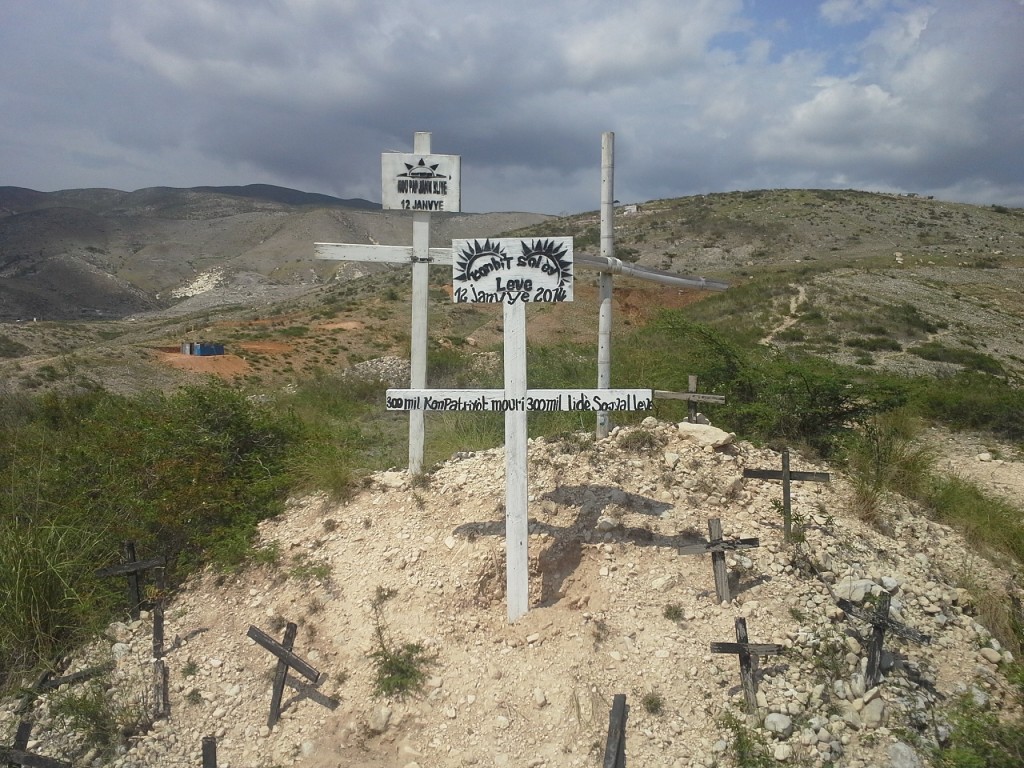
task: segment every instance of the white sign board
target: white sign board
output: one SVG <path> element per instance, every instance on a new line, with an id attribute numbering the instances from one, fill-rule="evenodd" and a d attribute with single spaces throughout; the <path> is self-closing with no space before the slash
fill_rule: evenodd
<path id="1" fill-rule="evenodd" d="M 459 212 L 461 208 L 461 186 L 460 182 L 461 156 L 455 155 L 382 153 L 382 206 L 384 210 L 435 211 Z"/>
<path id="2" fill-rule="evenodd" d="M 569 237 L 543 238 L 514 238 L 475 240 L 454 240 L 452 247 L 453 279 L 453 302 L 458 303 L 507 303 L 556 302 L 573 301 L 573 239 Z"/>
<path id="3" fill-rule="evenodd" d="M 529 389 L 523 397 L 507 397 L 505 390 L 481 389 L 437 390 L 427 389 L 389 389 L 386 394 L 388 410 L 401 410 L 504 412 L 515 411 L 538 412 L 575 411 L 626 411 L 649 410 L 653 408 L 653 391 L 649 389 Z"/>

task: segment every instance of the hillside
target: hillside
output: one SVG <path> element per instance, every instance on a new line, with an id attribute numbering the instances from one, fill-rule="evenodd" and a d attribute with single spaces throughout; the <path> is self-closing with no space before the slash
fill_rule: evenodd
<path id="1" fill-rule="evenodd" d="M 40 322 L 0 322 L 0 371 L 14 387 L 41 388 L 68 376 L 103 382 L 119 390 L 177 386 L 194 373 L 214 373 L 230 379 L 278 387 L 313 372 L 338 370 L 364 359 L 407 352 L 409 280 L 407 270 L 313 260 L 313 241 L 409 244 L 412 226 L 402 214 L 288 203 L 185 190 L 162 192 L 73 191 L 53 197 L 7 188 L 6 209 L 20 213 L 0 218 L 0 256 L 4 264 L 0 300 L 16 318 L 36 317 Z M 852 191 L 773 190 L 699 196 L 618 208 L 615 253 L 623 260 L 674 272 L 726 279 L 734 287 L 697 318 L 732 328 L 786 350 L 827 356 L 838 362 L 917 375 L 944 375 L 967 368 L 1020 376 L 1024 369 L 1024 211 Z M 510 232 L 574 236 L 577 253 L 598 253 L 599 221 L 593 212 L 561 219 L 525 214 L 435 215 L 431 233 L 438 246 L 457 236 L 486 236 Z M 471 342 L 490 350 L 500 343 L 500 313 L 485 307 L 454 306 L 446 299 L 450 273 L 439 266 L 431 271 L 433 337 L 442 345 Z M 593 274 L 580 270 L 574 303 L 532 311 L 529 334 L 539 344 L 553 338 L 593 343 L 597 309 Z M 618 330 L 642 324 L 660 308 L 687 305 L 706 296 L 617 278 L 614 317 Z M 228 356 L 199 362 L 172 356 L 182 341 L 203 338 L 226 343 Z M 155 199 L 161 212 L 193 210 L 196 218 L 163 218 L 138 214 Z M 28 310 L 49 308 L 60 317 L 104 317 L 102 321 L 49 320 Z"/>
<path id="2" fill-rule="evenodd" d="M 48 194 L 8 186 L 0 190 L 0 321 L 118 319 L 146 311 L 171 309 L 192 292 L 188 286 L 203 284 L 222 288 L 220 300 L 207 304 L 239 303 L 256 298 L 272 301 L 300 294 L 333 275 L 338 267 L 312 259 L 312 242 L 321 241 L 408 243 L 412 237 L 408 218 L 380 210 L 380 206 L 364 200 L 344 200 L 265 185 L 241 187 L 150 188 L 128 193 L 115 190 L 67 190 Z M 431 229 L 436 243 L 445 243 L 455 237 L 486 236 L 547 217 L 527 214 L 438 214 Z"/>
<path id="3" fill-rule="evenodd" d="M 957 534 L 895 496 L 885 506 L 893 535 L 881 534 L 855 520 L 848 477 L 834 468 L 794 456 L 794 469 L 830 471 L 832 482 L 794 488 L 794 512 L 804 543 L 789 546 L 782 541 L 778 484 L 741 478 L 743 468 L 778 466 L 779 454 L 740 442 L 711 427 L 689 429 L 651 419 L 595 444 L 583 435 L 534 441 L 530 449 L 531 539 L 531 612 L 510 626 L 504 605 L 503 452 L 499 449 L 458 456 L 416 483 L 401 472 L 377 473 L 367 487 L 343 503 L 317 496 L 293 500 L 284 516 L 263 525 L 261 543 L 280 552 L 280 564 L 226 577 L 210 571 L 193 580 L 165 607 L 171 713 L 102 766 L 197 766 L 203 737 L 216 736 L 219 765 L 390 768 L 494 766 L 596 766 L 602 761 L 613 694 L 627 694 L 626 753 L 630 766 L 784 765 L 905 768 L 923 763 L 945 724 L 949 705 L 964 693 L 1003 716 L 1018 714 L 1003 672 L 1013 655 L 1001 649 L 964 585 L 1016 590 L 1010 574 L 976 555 Z M 126 718 L 152 700 L 150 615 L 139 622 L 113 624 L 106 637 L 67 671 L 113 659 L 115 688 Z M 710 653 L 711 642 L 733 641 L 734 621 L 744 617 L 752 642 L 781 644 L 782 653 L 762 659 L 757 676 L 760 716 L 749 733 L 766 744 L 770 762 L 736 762 L 733 742 L 746 728 L 737 658 Z M 324 676 L 315 689 L 294 678 L 285 691 L 283 718 L 272 730 L 266 727 L 274 658 L 245 637 L 251 623 L 278 638 L 289 620 L 299 625 L 295 651 Z M 891 595 L 894 619 L 929 637 L 928 643 L 886 635 L 879 686 L 864 682 L 870 627 L 836 605 L 843 598 L 866 610 L 883 592 Z M 709 517 L 720 517 L 727 539 L 757 537 L 760 546 L 728 555 L 732 602 L 717 603 L 709 556 L 679 556 L 678 547 L 705 539 Z M 374 652 L 411 643 L 423 649 L 423 688 L 404 698 L 377 695 Z M 29 748 L 86 764 L 101 753 L 59 726 L 54 695 L 43 697 L 32 711 L 38 721 Z M 0 732 L 14 732 L 13 701 L 0 708 Z"/>
<path id="4" fill-rule="evenodd" d="M 617 210 L 615 251 L 624 261 L 727 280 L 730 290 L 715 295 L 615 278 L 614 376 L 681 390 L 690 372 L 730 399 L 709 418 L 749 428 L 751 443 L 709 426 L 679 425 L 669 404 L 595 442 L 586 416 L 557 423 L 529 446 L 531 612 L 509 626 L 504 605 L 504 457 L 498 420 L 481 429 L 446 412 L 428 420 L 429 471 L 414 479 L 393 465 L 404 447 L 405 417 L 384 411 L 378 382 L 364 388 L 346 374 L 367 370 L 400 385 L 408 380 L 409 270 L 314 262 L 314 241 L 409 243 L 409 219 L 261 189 L 238 190 L 72 191 L 56 199 L 8 189 L 0 236 L 18 244 L 4 291 L 89 290 L 106 302 L 103 318 L 0 324 L 0 367 L 10 426 L 29 427 L 10 451 L 10 495 L 56 511 L 41 489 L 82 486 L 77 498 L 116 519 L 141 500 L 176 524 L 188 520 L 173 489 L 186 482 L 194 514 L 219 519 L 208 488 L 235 489 L 232 465 L 252 470 L 250 486 L 280 479 L 260 459 L 239 461 L 252 439 L 226 443 L 210 487 L 191 448 L 216 447 L 246 419 L 192 417 L 196 390 L 185 401 L 103 399 L 92 388 L 128 393 L 174 389 L 215 376 L 238 386 L 237 405 L 316 426 L 319 441 L 300 457 L 345 477 L 338 496 L 295 494 L 283 513 L 260 524 L 261 565 L 235 573 L 205 569 L 168 598 L 165 614 L 171 717 L 153 721 L 152 615 L 110 625 L 103 638 L 67 660 L 66 673 L 109 661 L 114 670 L 100 682 L 41 696 L 33 705 L 30 750 L 98 768 L 198 765 L 202 737 L 216 735 L 221 768 L 592 766 L 601 763 L 612 695 L 628 694 L 628 765 L 686 767 L 914 768 L 979 764 L 935 761 L 934 751 L 975 726 L 1008 723 L 1019 743 L 1019 667 L 1024 475 L 1020 386 L 1024 366 L 1024 211 L 848 191 L 772 190 L 657 201 Z M 450 269 L 430 268 L 430 383 L 461 386 L 500 371 L 504 319 L 499 306 L 452 305 Z M 595 273 L 577 270 L 573 303 L 528 307 L 531 375 L 590 384 L 599 304 Z M 437 217 L 435 245 L 454 232 L 573 235 L 578 253 L 597 253 L 598 221 L 590 213 L 561 219 L 523 214 Z M 289 682 L 282 722 L 266 727 L 272 658 L 245 636 L 250 623 L 279 638 L 289 620 L 299 625 L 295 651 L 325 675 L 318 689 Z M 711 653 L 711 643 L 732 641 L 736 618 L 746 619 L 751 641 L 784 646 L 758 665 L 760 718 L 745 718 L 736 656 Z M 785 444 L 793 448 L 793 469 L 830 473 L 830 483 L 794 483 L 797 543 L 782 541 L 779 484 L 742 477 L 744 468 L 778 468 Z M 733 599 L 718 603 L 709 556 L 678 552 L 704 539 L 715 516 L 729 539 L 757 538 L 759 545 L 727 556 Z M 858 617 L 888 595 L 895 619 L 930 642 L 886 633 L 879 685 L 866 682 L 871 626 Z M 409 695 L 381 695 L 375 661 L 397 659 L 401 674 L 424 677 Z M 861 423 L 867 469 L 838 447 L 852 423 Z M 228 354 L 208 358 L 180 355 L 182 340 L 222 341 Z M 891 421 L 860 420 L 864 404 L 895 410 L 902 398 L 918 408 Z M 18 720 L 15 700 L 0 702 L 0 746 L 12 743 Z M 50 444 L 83 463 L 73 472 L 46 463 Z M 36 413 L 19 413 L 23 393 L 52 391 Z M 924 445 L 938 460 L 901 487 Z M 937 499 L 963 477 L 987 492 Z M 109 510 L 99 497 L 108 480 L 122 493 Z M 175 414 L 154 422 L 142 402 Z M 765 755 L 741 754 L 742 743 L 765 746 Z"/>

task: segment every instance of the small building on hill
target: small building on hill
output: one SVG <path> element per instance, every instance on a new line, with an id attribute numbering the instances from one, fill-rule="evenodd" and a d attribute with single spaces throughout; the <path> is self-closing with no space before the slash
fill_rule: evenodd
<path id="1" fill-rule="evenodd" d="M 201 341 L 199 342 L 183 342 L 181 346 L 181 353 L 185 355 L 206 356 L 222 355 L 225 354 L 224 344 L 216 342 Z"/>

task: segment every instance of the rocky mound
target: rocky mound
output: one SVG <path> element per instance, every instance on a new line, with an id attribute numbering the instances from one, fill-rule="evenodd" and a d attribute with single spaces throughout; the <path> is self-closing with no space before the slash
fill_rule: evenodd
<path id="1" fill-rule="evenodd" d="M 996 710 L 1012 700 L 1000 668 L 1010 657 L 978 622 L 962 583 L 965 574 L 993 585 L 1008 584 L 1009 575 L 970 551 L 956 532 L 926 519 L 897 498 L 889 503 L 890 538 L 862 525 L 848 511 L 849 485 L 837 471 L 829 484 L 794 483 L 793 509 L 802 543 L 783 543 L 777 482 L 743 478 L 743 468 L 779 468 L 779 456 L 713 430 L 647 420 L 596 443 L 582 435 L 530 442 L 531 611 L 514 625 L 506 623 L 503 522 L 504 462 L 501 450 L 457 456 L 422 479 L 388 471 L 344 503 L 319 496 L 294 500 L 285 514 L 262 527 L 263 544 L 278 550 L 279 564 L 229 576 L 208 572 L 191 582 L 165 607 L 171 714 L 108 758 L 59 725 L 53 694 L 40 698 L 29 713 L 35 722 L 29 749 L 86 766 L 199 766 L 202 737 L 215 735 L 220 768 L 271 766 L 395 768 L 478 766 L 594 766 L 602 760 L 613 695 L 627 694 L 626 754 L 630 765 L 679 767 L 729 764 L 727 715 L 756 727 L 782 764 L 905 767 L 924 763 L 906 732 L 919 732 L 922 745 L 947 733 L 932 712 L 963 692 Z M 109 696 L 129 706 L 152 705 L 151 618 L 118 625 L 70 670 L 109 658 L 116 664 Z M 245 635 L 251 623 L 279 639 L 287 621 L 299 625 L 294 651 L 323 673 L 316 689 L 290 675 L 280 722 L 266 727 L 275 658 Z M 931 638 L 928 644 L 886 634 L 880 685 L 866 685 L 869 625 L 838 608 L 837 599 L 848 599 L 867 613 L 883 594 L 891 596 L 891 618 Z M 757 671 L 759 717 L 746 718 L 737 656 L 711 653 L 712 642 L 733 641 L 736 618 L 745 617 L 751 642 L 783 645 L 783 653 L 761 659 Z M 429 660 L 422 689 L 403 698 L 378 696 L 374 652 L 411 646 Z M 761 546 L 733 553 L 727 560 L 733 600 L 718 603 L 709 555 L 679 555 L 679 547 L 701 541 L 717 516 L 727 538 L 757 537 Z M 17 718 L 11 701 L 0 710 L 0 732 L 13 734 Z M 828 471 L 793 455 L 793 469 Z"/>

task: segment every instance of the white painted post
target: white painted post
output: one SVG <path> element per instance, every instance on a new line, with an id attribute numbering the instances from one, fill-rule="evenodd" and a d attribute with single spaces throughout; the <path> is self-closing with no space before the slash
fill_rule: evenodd
<path id="1" fill-rule="evenodd" d="M 428 325 L 430 213 L 425 211 L 413 211 L 413 254 L 410 380 L 412 388 L 426 388 L 426 353 L 428 334 Z M 422 473 L 424 445 L 424 412 L 420 410 L 410 411 L 409 434 L 409 472 L 414 475 Z M 431 136 L 430 132 L 416 132 L 414 138 L 414 154 L 426 155 L 430 153 Z"/>
<path id="2" fill-rule="evenodd" d="M 528 510 L 527 413 L 525 409 L 505 411 L 506 481 L 506 547 L 507 569 L 506 574 L 508 622 L 514 622 L 529 610 L 528 551 Z M 527 385 L 525 301 L 503 304 L 505 397 L 509 399 L 526 398 Z"/>
<path id="3" fill-rule="evenodd" d="M 359 244 L 315 243 L 316 258 L 391 263 L 412 264 L 412 283 L 410 381 L 413 388 L 424 388 L 426 384 L 426 352 L 428 333 L 429 263 L 451 263 L 451 249 L 430 248 L 430 210 L 461 211 L 461 157 L 445 155 L 430 155 L 431 133 L 418 131 L 414 136 L 414 152 L 412 156 L 386 152 L 382 156 L 382 209 L 387 210 L 410 210 L 413 214 L 413 244 L 411 248 L 399 246 L 378 246 Z M 424 436 L 424 412 L 413 410 L 409 417 L 409 472 L 416 475 L 422 471 Z"/>
<path id="4" fill-rule="evenodd" d="M 614 132 L 605 132 L 602 136 L 602 171 L 600 256 L 611 259 L 614 255 Z M 597 385 L 598 389 L 610 387 L 613 277 L 611 273 L 602 271 L 599 278 L 599 328 Z M 598 411 L 596 417 L 596 439 L 606 438 L 610 431 L 610 419 L 608 411 Z"/>

